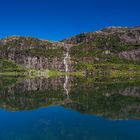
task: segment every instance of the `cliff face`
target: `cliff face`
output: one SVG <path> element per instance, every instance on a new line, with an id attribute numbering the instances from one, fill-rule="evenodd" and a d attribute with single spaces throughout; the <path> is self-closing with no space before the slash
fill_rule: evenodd
<path id="1" fill-rule="evenodd" d="M 140 59 L 140 27 L 134 27 L 130 28 L 124 27 L 109 27 L 100 31 L 88 33 L 83 33 L 73 37 L 64 40 L 60 42 L 53 42 L 30 37 L 25 37 L 13 36 L 2 39 L 0 39 L 0 56 L 13 61 L 17 64 L 23 67 L 28 68 L 57 70 L 69 72 L 67 71 L 75 71 L 79 65 L 84 66 L 88 64 L 98 64 L 111 62 L 112 63 L 120 63 L 123 61 L 125 64 L 125 60 L 138 62 Z"/>
<path id="2" fill-rule="evenodd" d="M 9 59 L 15 62 L 16 63 L 21 65 L 22 67 L 27 68 L 43 69 L 50 69 L 54 70 L 52 69 L 56 70 L 54 69 L 64 70 L 64 66 L 63 61 L 61 58 L 54 57 L 50 59 L 50 58 L 45 57 L 41 56 L 37 57 L 39 56 L 29 56 L 18 54 L 8 54 L 8 59 Z"/>
<path id="3" fill-rule="evenodd" d="M 71 71 L 70 65 L 70 59 L 68 53 L 69 53 L 67 48 L 69 48 L 69 45 L 62 43 L 56 42 L 52 42 L 29 37 L 21 37 L 14 36 L 10 37 L 3 39 L 0 40 L 0 56 L 5 58 L 11 60 L 17 64 L 25 68 L 45 69 L 56 70 L 65 71 L 68 67 L 70 68 L 66 71 Z"/>
<path id="4" fill-rule="evenodd" d="M 129 60 L 138 61 L 140 61 L 140 48 L 138 49 L 137 49 L 129 51 L 123 51 L 119 53 L 119 57 L 121 58 L 121 57 L 125 58 Z"/>

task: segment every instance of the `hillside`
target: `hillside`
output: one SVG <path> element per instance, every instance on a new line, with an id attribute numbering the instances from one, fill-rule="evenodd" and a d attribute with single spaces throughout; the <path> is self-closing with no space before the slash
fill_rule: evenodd
<path id="1" fill-rule="evenodd" d="M 78 71 L 90 71 L 94 72 L 115 70 L 121 72 L 128 71 L 130 72 L 139 71 L 140 63 L 140 27 L 109 27 L 96 32 L 84 33 L 63 40 L 59 42 L 54 42 L 46 40 L 42 40 L 35 38 L 29 37 L 15 36 L 11 36 L 6 38 L 0 39 L 0 54 L 1 58 L 13 62 L 19 66 L 24 67 L 22 68 L 42 69 L 57 70 L 65 72 Z"/>
<path id="2" fill-rule="evenodd" d="M 61 65 L 63 56 L 63 43 L 47 41 L 45 40 L 41 40 L 36 38 L 28 37 L 15 36 L 11 36 L 0 40 L 0 54 L 2 58 L 8 59 L 20 65 L 25 68 L 45 69 L 60 69 L 59 65 Z M 61 64 L 57 65 L 55 64 L 59 63 Z M 54 64 L 51 63 L 54 62 Z"/>
<path id="3" fill-rule="evenodd" d="M 95 52 L 95 49 L 97 49 L 101 51 L 106 54 L 115 54 L 130 60 L 139 61 L 140 59 L 140 27 L 133 27 L 129 28 L 125 27 L 109 27 L 99 31 L 88 33 L 83 33 L 73 37 L 63 40 L 62 42 L 70 44 L 72 44 L 75 46 L 79 45 L 79 51 L 83 47 L 85 53 L 85 47 L 87 50 L 86 52 L 90 52 L 90 50 Z M 77 49 L 76 46 L 75 49 Z M 93 55 L 93 53 L 90 54 Z M 88 53 L 87 55 L 89 55 Z"/>
<path id="4" fill-rule="evenodd" d="M 116 67 L 121 64 L 122 65 L 126 64 L 126 67 L 130 64 L 140 65 L 140 27 L 109 27 L 99 31 L 87 33 L 83 33 L 69 38 L 62 41 L 63 42 L 68 44 L 72 44 L 70 55 L 77 63 L 75 66 L 76 68 L 80 69 L 84 67 L 86 69 L 94 69 L 93 65 L 99 67 L 97 66 L 102 66 L 102 64 L 106 65 L 105 68 L 101 68 L 103 71 L 106 67 L 110 66 L 106 69 L 111 69 L 110 64 L 116 64 L 115 67 Z"/>

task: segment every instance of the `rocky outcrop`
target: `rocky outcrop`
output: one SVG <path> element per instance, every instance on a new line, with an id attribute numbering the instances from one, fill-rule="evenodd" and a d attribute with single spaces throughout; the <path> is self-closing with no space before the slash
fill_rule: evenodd
<path id="1" fill-rule="evenodd" d="M 63 67 L 65 67 L 63 63 L 62 58 L 53 57 L 53 58 L 42 57 L 40 56 L 41 57 L 36 56 L 32 56 L 20 55 L 21 56 L 16 55 L 15 54 L 14 59 L 11 59 L 11 57 L 8 58 L 13 61 L 21 66 L 25 68 L 29 68 L 42 69 L 57 70 L 64 71 L 65 68 Z"/>
<path id="2" fill-rule="evenodd" d="M 122 58 L 122 57 L 127 59 L 130 60 L 136 61 L 140 61 L 140 49 L 135 49 L 137 50 L 125 51 L 119 53 L 119 57 Z"/>
<path id="3" fill-rule="evenodd" d="M 87 44 L 91 42 L 97 41 L 97 38 L 101 40 L 99 41 L 102 41 L 102 36 L 105 39 L 109 38 L 110 36 L 114 36 L 119 39 L 115 41 L 121 41 L 123 43 L 140 44 L 140 29 L 139 25 L 138 27 L 114 27 L 116 26 L 112 27 L 105 28 L 99 31 L 87 33 L 82 33 L 78 35 L 65 39 L 61 42 L 63 42 L 71 44 Z M 112 41 L 111 39 L 110 42 Z"/>
<path id="4" fill-rule="evenodd" d="M 53 42 L 45 41 L 29 37 L 19 37 L 13 36 L 15 37 L 10 37 L 5 39 L 1 39 L 0 42 L 0 56 L 5 58 L 11 60 L 22 67 L 27 68 L 42 69 L 57 70 L 64 71 L 69 72 L 67 71 L 72 71 L 71 62 L 70 58 L 69 49 L 70 45 L 68 44 L 61 43 L 57 42 Z"/>
<path id="5" fill-rule="evenodd" d="M 140 61 L 140 27 L 109 27 L 99 31 L 87 33 L 83 33 L 72 37 L 64 40 L 61 42 L 72 44 L 75 46 L 82 46 L 86 48 L 84 49 L 83 50 L 83 54 L 85 49 L 86 50 L 85 53 L 89 52 L 91 51 L 92 53 L 93 48 L 99 49 L 102 52 L 109 52 L 109 54 L 115 55 L 117 54 L 120 58 L 124 58 L 130 60 L 136 61 Z M 99 59 L 101 58 L 102 54 L 100 54 L 100 55 L 98 58 Z M 93 52 L 93 58 L 94 56 L 94 50 Z M 97 57 L 95 55 L 96 59 Z M 79 50 L 81 53 L 80 49 Z"/>

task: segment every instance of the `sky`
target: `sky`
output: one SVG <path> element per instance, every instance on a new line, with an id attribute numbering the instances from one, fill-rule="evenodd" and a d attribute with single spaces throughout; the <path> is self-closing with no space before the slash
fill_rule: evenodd
<path id="1" fill-rule="evenodd" d="M 87 32 L 91 32 L 110 26 L 140 26 L 140 0 L 0 0 L 0 38 L 4 38 L 4 37 L 12 35 L 31 36 L 43 39 L 58 41 L 63 39 L 80 33 Z"/>

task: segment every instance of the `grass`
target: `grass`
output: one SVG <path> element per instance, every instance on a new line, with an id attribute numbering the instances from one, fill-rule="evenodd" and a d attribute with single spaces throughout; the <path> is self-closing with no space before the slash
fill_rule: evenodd
<path id="1" fill-rule="evenodd" d="M 78 76 L 85 76 L 87 72 L 90 73 L 96 73 L 97 78 L 98 77 L 105 76 L 105 74 L 107 73 L 106 77 L 107 76 L 112 77 L 130 77 L 138 75 L 140 75 L 140 65 L 129 63 L 123 64 L 125 63 L 120 63 L 120 64 L 108 62 L 108 63 L 93 64 L 81 62 L 79 62 L 76 64 L 74 66 L 75 71 L 73 72 L 63 72 L 56 70 L 41 70 L 22 68 L 18 65 L 11 61 L 3 58 L 0 58 L 0 75 L 5 76 L 9 75 L 10 76 L 16 75 L 18 76 L 35 77 L 56 77 L 65 75 Z"/>
<path id="2" fill-rule="evenodd" d="M 70 72 L 62 72 L 55 70 L 50 70 L 48 73 L 49 77 L 55 77 L 68 75 L 71 76 L 81 76 L 79 77 L 84 76 L 85 76 L 85 72 L 84 71 Z"/>
<path id="3" fill-rule="evenodd" d="M 63 50 L 64 52 L 63 48 L 52 49 L 48 50 L 50 49 L 38 48 L 34 48 L 32 49 L 27 49 L 22 51 L 21 53 L 25 55 L 32 56 L 43 56 L 49 58 L 55 58 L 53 57 L 62 58 L 63 56 Z"/>

